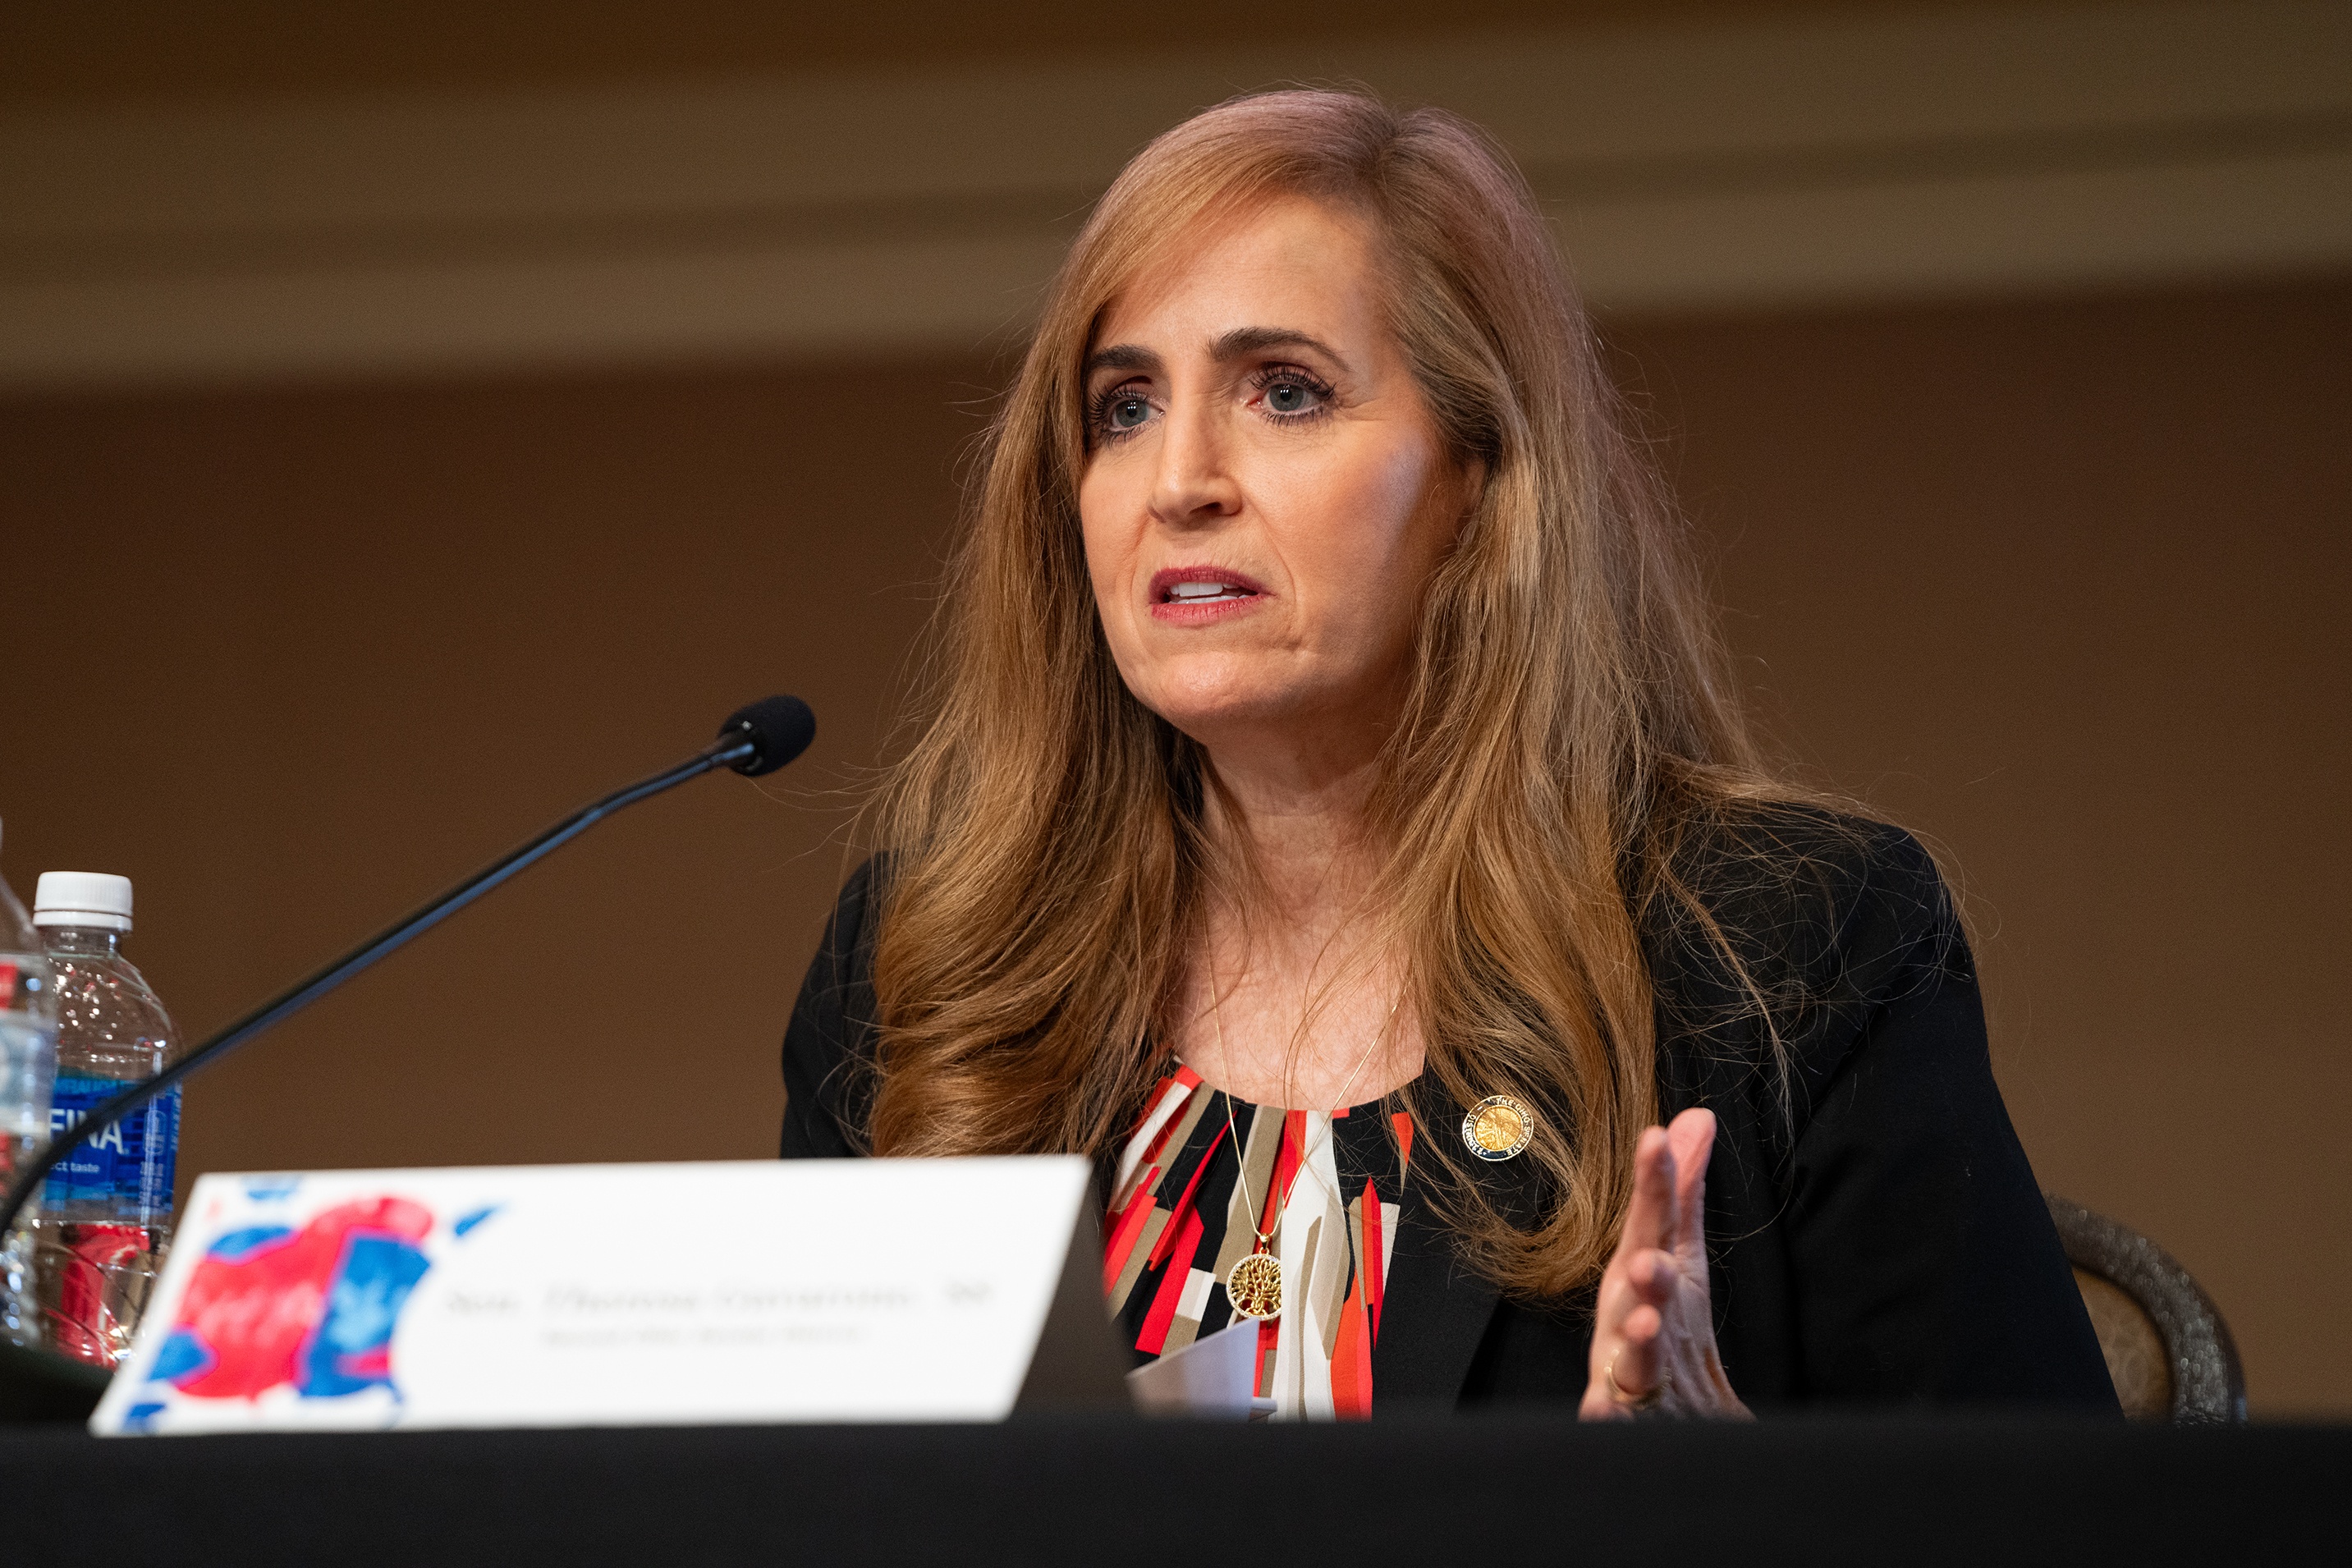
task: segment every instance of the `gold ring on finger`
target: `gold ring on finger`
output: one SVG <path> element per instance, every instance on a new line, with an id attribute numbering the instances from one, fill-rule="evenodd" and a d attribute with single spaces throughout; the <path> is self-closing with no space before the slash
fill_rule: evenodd
<path id="1" fill-rule="evenodd" d="M 1626 1392 L 1614 1377 L 1614 1368 L 1621 1351 L 1613 1353 L 1604 1369 L 1604 1378 L 1613 1400 L 1629 1409 L 1638 1411 L 1651 1409 L 1660 1402 L 1670 1385 L 1670 1379 L 1663 1361 L 1659 1364 L 1656 1380 L 1649 1389 L 1638 1396 Z"/>

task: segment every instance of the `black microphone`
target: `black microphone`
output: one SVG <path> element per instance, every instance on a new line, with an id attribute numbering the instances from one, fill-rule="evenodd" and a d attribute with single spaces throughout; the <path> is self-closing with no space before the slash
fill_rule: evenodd
<path id="1" fill-rule="evenodd" d="M 721 742 L 732 737 L 751 740 L 754 749 L 746 759 L 723 763 L 744 776 L 757 777 L 774 772 L 796 759 L 814 739 L 815 719 L 808 705 L 796 697 L 778 694 L 748 705 L 729 717 L 719 731 Z"/>
<path id="2" fill-rule="evenodd" d="M 811 708 L 795 697 L 778 695 L 748 705 L 729 717 L 714 742 L 686 761 L 621 789 L 579 810 L 221 1030 L 151 1078 L 136 1082 L 95 1106 L 81 1121 L 53 1135 L 41 1152 L 17 1172 L 0 1198 L 0 1240 L 5 1238 L 23 1208 L 53 1168 L 77 1146 L 198 1069 L 291 1016 L 562 845 L 611 813 L 722 766 L 753 778 L 777 771 L 799 756 L 814 739 L 815 722 Z"/>

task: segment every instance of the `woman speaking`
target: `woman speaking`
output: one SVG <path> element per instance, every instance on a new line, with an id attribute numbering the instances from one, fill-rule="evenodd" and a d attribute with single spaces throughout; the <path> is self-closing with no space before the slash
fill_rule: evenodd
<path id="1" fill-rule="evenodd" d="M 1969 952 L 1933 863 L 1907 834 L 1818 804 L 1767 766 L 1741 713 L 1675 514 L 1619 420 L 1591 335 L 1527 187 L 1500 151 L 1462 120 L 1347 93 L 1289 90 L 1229 101 L 1168 132 L 1128 165 L 1074 242 L 991 437 L 944 587 L 925 706 L 875 806 L 878 852 L 845 887 L 784 1041 L 786 1156 L 1081 1152 L 1101 1169 L 1108 1307 L 1138 1363 L 1256 1319 L 1259 1393 L 1285 1417 L 1353 1417 L 1417 1405 L 1572 1399 L 1590 1418 L 1844 1402 L 2115 1404 L 2098 1346 L 1993 1080 Z"/>

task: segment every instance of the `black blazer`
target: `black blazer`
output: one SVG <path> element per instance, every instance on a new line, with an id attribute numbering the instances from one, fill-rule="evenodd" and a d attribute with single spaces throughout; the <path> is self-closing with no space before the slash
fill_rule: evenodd
<path id="1" fill-rule="evenodd" d="M 1992 1076 L 1973 963 L 1944 887 L 1926 852 L 1898 828 L 1792 807 L 1693 850 L 1681 865 L 1772 996 L 1789 1071 L 1784 1100 L 1766 1028 L 1716 953 L 1682 921 L 1661 915 L 1643 933 L 1658 995 L 1659 1079 L 1664 1115 L 1705 1104 L 1719 1120 L 1706 1204 L 1717 1341 L 1733 1385 L 1750 1406 L 2041 1404 L 2113 1415 L 2118 1407 L 2093 1329 Z M 1405 1192 L 1373 1365 L 1376 1409 L 1578 1400 L 1585 1389 L 1593 1293 L 1556 1300 L 1507 1300 L 1458 1258 L 1413 1185 Z M 784 1157 L 839 1157 L 858 1153 L 866 1089 L 855 1068 L 872 1042 L 872 861 L 846 883 L 783 1040 Z M 1510 1210 L 1538 1204 L 1532 1163 L 1505 1162 L 1475 1173 Z M 1463 1109 L 1423 1100 L 1433 1130 L 1457 1125 Z"/>

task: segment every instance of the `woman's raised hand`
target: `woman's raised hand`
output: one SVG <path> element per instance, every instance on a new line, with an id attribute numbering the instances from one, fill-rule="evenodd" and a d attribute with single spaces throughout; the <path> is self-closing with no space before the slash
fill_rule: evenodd
<path id="1" fill-rule="evenodd" d="M 1753 1419 L 1725 1374 L 1714 1335 L 1704 1224 L 1705 1175 L 1717 1124 L 1712 1111 L 1695 1108 L 1683 1112 L 1666 1128 L 1647 1128 L 1636 1146 L 1633 1194 L 1619 1244 L 1600 1284 L 1587 1388 L 1579 1411 L 1584 1420 L 1628 1419 L 1643 1409 L 1679 1415 Z"/>

